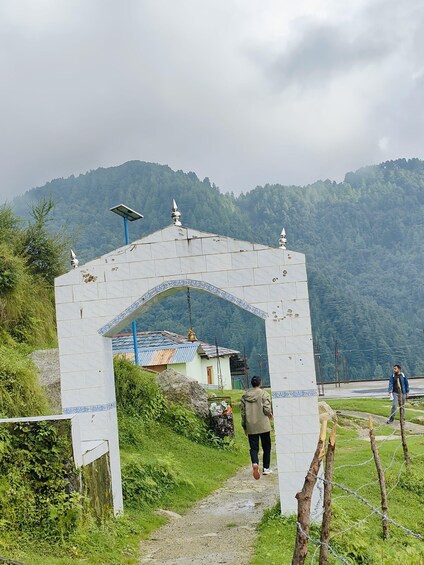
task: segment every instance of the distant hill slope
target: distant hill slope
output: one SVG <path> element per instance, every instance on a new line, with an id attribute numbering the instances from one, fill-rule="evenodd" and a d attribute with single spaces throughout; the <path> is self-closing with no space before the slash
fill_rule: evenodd
<path id="1" fill-rule="evenodd" d="M 78 257 L 82 263 L 123 244 L 122 223 L 108 208 L 123 202 L 144 214 L 145 219 L 130 225 L 130 237 L 134 240 L 170 223 L 171 199 L 176 199 L 181 211 L 184 225 L 277 246 L 282 225 L 288 233 L 288 248 L 306 253 L 307 258 L 314 337 L 319 346 L 323 379 L 334 378 L 334 350 L 338 342 L 340 375 L 354 378 L 385 377 L 393 362 L 400 362 L 410 374 L 424 374 L 424 320 L 424 261 L 422 247 L 424 236 L 424 161 L 401 159 L 347 173 L 343 183 L 320 181 L 306 187 L 266 185 L 238 197 L 222 193 L 207 179 L 200 181 L 194 173 L 175 172 L 166 166 L 136 161 L 66 179 L 57 179 L 16 199 L 13 204 L 19 214 L 26 215 L 29 204 L 44 196 L 52 196 L 55 202 L 53 228 L 66 223 L 73 236 Z M 220 344 L 242 350 L 245 345 L 252 373 L 266 372 L 263 324 L 231 306 L 193 293 L 192 299 L 193 319 L 199 337 L 213 342 L 217 335 Z M 187 329 L 187 308 L 185 295 L 178 295 L 156 306 L 139 323 L 140 329 L 165 329 L 182 333 Z"/>

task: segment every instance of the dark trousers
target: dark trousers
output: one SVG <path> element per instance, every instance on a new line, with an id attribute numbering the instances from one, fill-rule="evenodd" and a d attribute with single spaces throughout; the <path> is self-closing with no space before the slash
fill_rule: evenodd
<path id="1" fill-rule="evenodd" d="M 248 437 L 250 448 L 250 455 L 252 464 L 256 463 L 259 464 L 259 459 L 258 455 L 259 451 L 259 438 L 260 438 L 263 451 L 263 468 L 270 468 L 271 443 L 270 431 L 264 433 L 258 434 L 249 434 Z"/>

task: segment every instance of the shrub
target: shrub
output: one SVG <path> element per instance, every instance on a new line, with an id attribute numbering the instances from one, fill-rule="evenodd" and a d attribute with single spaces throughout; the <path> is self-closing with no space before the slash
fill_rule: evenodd
<path id="1" fill-rule="evenodd" d="M 125 358 L 117 356 L 114 360 L 115 382 L 118 412 L 120 419 L 119 435 L 121 445 L 139 445 L 142 441 L 142 437 L 146 429 L 150 424 L 160 420 L 178 434 L 198 443 L 206 444 L 218 448 L 225 448 L 233 446 L 234 442 L 228 439 L 222 439 L 217 436 L 209 429 L 208 425 L 189 408 L 183 405 L 166 401 L 156 382 L 153 374 L 144 370 Z"/>
<path id="2" fill-rule="evenodd" d="M 18 351 L 6 345 L 0 345 L 0 378 L 1 382 L 0 393 L 0 413 L 5 417 L 17 417 L 39 415 L 47 412 L 47 401 L 41 388 L 38 384 L 36 370 L 31 361 L 27 358 L 20 355 Z"/>
<path id="3" fill-rule="evenodd" d="M 23 275 L 24 268 L 22 259 L 11 254 L 5 246 L 1 245 L 0 248 L 0 297 L 8 294 L 14 290 L 18 284 L 20 279 Z"/>
<path id="4" fill-rule="evenodd" d="M 177 466 L 176 462 L 169 458 L 160 460 L 154 463 L 150 463 L 146 464 L 139 461 L 134 461 L 123 466 L 122 473 L 122 483 L 125 502 L 130 506 L 155 503 L 171 490 L 180 485 L 191 485 L 191 482 L 186 480 Z"/>
<path id="5" fill-rule="evenodd" d="M 403 472 L 399 479 L 399 486 L 407 491 L 415 494 L 422 499 L 424 499 L 424 474 L 423 470 L 413 469 L 408 470 Z"/>
<path id="6" fill-rule="evenodd" d="M 209 437 L 209 429 L 206 423 L 202 420 L 190 409 L 178 404 L 169 404 L 166 409 L 163 416 L 163 420 L 173 431 L 198 443 L 208 443 Z"/>
<path id="7" fill-rule="evenodd" d="M 77 528 L 82 516 L 82 496 L 72 488 L 78 481 L 72 458 L 72 451 L 70 435 L 69 422 L 43 422 L 32 422 L 10 423 L 0 425 L 0 530 L 3 534 L 24 535 L 31 539 L 40 538 L 54 540 L 63 540 Z"/>
<path id="8" fill-rule="evenodd" d="M 163 396 L 157 384 L 156 384 L 154 375 L 133 364 L 132 362 L 122 357 L 115 357 L 114 362 L 115 382 L 117 402 L 118 406 L 125 414 L 138 417 L 146 423 L 160 419 L 165 409 L 166 404 Z"/>

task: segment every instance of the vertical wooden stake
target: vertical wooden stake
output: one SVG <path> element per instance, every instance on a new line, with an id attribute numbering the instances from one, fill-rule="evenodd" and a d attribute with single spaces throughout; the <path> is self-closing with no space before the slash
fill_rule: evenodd
<path id="1" fill-rule="evenodd" d="M 386 488 L 384 472 L 381 463 L 379 456 L 377 444 L 376 443 L 374 430 L 373 425 L 373 419 L 370 414 L 369 421 L 369 432 L 371 447 L 373 454 L 377 470 L 380 487 L 381 497 L 381 505 L 383 516 L 382 521 L 383 535 L 383 539 L 387 539 L 389 536 L 389 526 L 387 518 L 387 512 L 388 508 Z"/>
<path id="2" fill-rule="evenodd" d="M 317 480 L 317 477 L 323 456 L 325 452 L 324 445 L 326 436 L 327 420 L 324 420 L 321 425 L 320 435 L 318 443 L 311 463 L 301 491 L 296 494 L 298 502 L 298 510 L 297 521 L 300 526 L 297 527 L 296 538 L 292 562 L 292 565 L 303 565 L 308 552 L 308 540 L 307 536 L 309 532 L 310 522 L 310 512 L 312 493 Z"/>
<path id="3" fill-rule="evenodd" d="M 336 437 L 336 433 L 337 421 L 335 421 L 332 430 L 328 443 L 325 464 L 324 502 L 324 510 L 321 528 L 321 543 L 319 561 L 319 565 L 326 565 L 328 560 L 328 543 L 330 535 L 330 527 L 332 512 L 331 506 L 332 488 L 332 482 L 334 465 L 334 461 Z"/>
<path id="4" fill-rule="evenodd" d="M 402 391 L 399 379 L 397 379 L 398 398 L 400 415 L 400 427 L 402 443 L 403 450 L 405 463 L 407 468 L 409 468 L 410 462 L 405 430 L 404 409 L 403 402 Z"/>

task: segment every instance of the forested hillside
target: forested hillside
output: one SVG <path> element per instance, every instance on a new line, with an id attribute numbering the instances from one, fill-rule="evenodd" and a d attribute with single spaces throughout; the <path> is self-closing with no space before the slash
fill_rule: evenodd
<path id="1" fill-rule="evenodd" d="M 281 228 L 285 226 L 288 236 L 288 248 L 305 253 L 307 258 L 314 337 L 321 354 L 322 376 L 328 380 L 334 379 L 334 355 L 336 341 L 339 349 L 340 378 L 368 378 L 386 376 L 393 362 L 400 362 L 411 375 L 424 374 L 423 293 L 424 261 L 421 246 L 424 236 L 424 162 L 413 159 L 388 162 L 347 174 L 343 182 L 320 181 L 305 187 L 275 185 L 260 187 L 238 197 L 222 193 L 206 178 L 201 182 L 194 173 L 173 172 L 170 167 L 135 161 L 66 179 L 57 179 L 16 199 L 13 204 L 18 214 L 25 216 L 34 202 L 51 196 L 55 204 L 51 226 L 53 230 L 65 224 L 80 262 L 89 260 L 123 244 L 122 221 L 108 209 L 122 202 L 144 214 L 144 219 L 130 225 L 130 239 L 134 240 L 169 224 L 172 199 L 176 199 L 182 214 L 183 225 L 276 246 Z M 214 342 L 216 336 L 220 344 L 247 351 L 251 373 L 266 372 L 263 322 L 218 299 L 192 292 L 192 313 L 194 325 L 199 338 Z M 164 329 L 186 333 L 188 324 L 186 295 L 182 293 L 164 301 L 138 321 L 139 330 Z"/>

